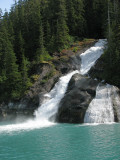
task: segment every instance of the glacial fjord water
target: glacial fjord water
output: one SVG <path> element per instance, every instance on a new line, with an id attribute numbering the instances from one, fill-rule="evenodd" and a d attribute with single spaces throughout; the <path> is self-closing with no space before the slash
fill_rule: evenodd
<path id="1" fill-rule="evenodd" d="M 38 129 L 30 130 L 23 130 L 19 131 L 9 132 L 0 133 L 0 160 L 119 160 L 120 158 L 120 124 L 112 124 L 90 125 L 77 125 L 61 124 L 57 124 L 55 125 L 50 127 Z"/>
<path id="2" fill-rule="evenodd" d="M 82 64 L 79 71 L 74 71 L 60 78 L 58 82 L 50 93 L 44 95 L 46 100 L 44 102 L 35 112 L 35 118 L 28 120 L 23 123 L 19 123 L 18 121 L 4 123 L 0 123 L 0 160 L 55 160 L 92 160 L 96 159 L 105 160 L 120 160 L 120 124 L 108 123 L 109 122 L 114 122 L 112 106 L 111 105 L 110 91 L 110 87 L 104 86 L 104 91 L 98 86 L 96 97 L 91 103 L 87 111 L 85 119 L 86 124 L 82 125 L 78 125 L 56 124 L 54 121 L 54 116 L 57 112 L 60 101 L 64 95 L 67 88 L 68 83 L 71 77 L 76 73 L 86 74 L 103 52 L 104 46 L 106 42 L 105 40 L 99 40 L 96 44 L 81 55 L 81 60 Z M 105 116 L 100 116 L 99 122 L 98 120 L 99 115 L 103 115 L 102 112 L 106 112 Z M 100 122 L 101 123 L 107 123 L 106 125 L 95 125 Z M 96 109 L 95 105 L 99 106 L 103 108 L 101 109 Z M 89 123 L 96 123 L 93 125 L 87 124 Z M 100 100 L 104 105 L 98 102 Z M 102 94 L 106 95 L 106 99 Z M 50 121 L 51 116 L 53 121 Z M 110 117 L 106 114 L 109 113 Z"/>

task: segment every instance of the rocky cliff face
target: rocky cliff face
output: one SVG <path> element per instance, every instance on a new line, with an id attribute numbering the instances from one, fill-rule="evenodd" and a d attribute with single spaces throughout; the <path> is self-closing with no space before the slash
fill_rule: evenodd
<path id="1" fill-rule="evenodd" d="M 87 109 L 90 103 L 95 96 L 96 90 L 97 84 L 98 86 L 98 81 L 92 79 L 81 75 L 79 74 L 75 74 L 71 79 L 68 85 L 68 87 L 66 93 L 64 97 L 61 101 L 60 103 L 58 112 L 56 120 L 59 122 L 70 123 L 83 123 L 84 119 L 84 116 Z"/>
<path id="2" fill-rule="evenodd" d="M 48 92 L 53 88 L 55 84 L 61 76 L 72 71 L 77 69 L 80 68 L 80 60 L 79 56 L 75 55 L 73 56 L 71 52 L 71 56 L 66 59 L 61 59 L 63 60 L 57 59 L 53 60 L 53 65 L 52 65 L 48 63 L 43 63 L 38 65 L 37 68 L 32 71 L 33 72 L 37 75 L 37 79 L 35 82 L 26 94 L 20 101 L 16 101 L 8 103 L 9 104 L 2 103 L 0 106 L 0 119 L 13 119 L 17 116 L 22 115 L 28 116 L 33 115 L 34 112 L 42 102 L 44 100 L 44 96 L 43 95 Z M 54 69 L 53 67 L 54 64 Z"/>

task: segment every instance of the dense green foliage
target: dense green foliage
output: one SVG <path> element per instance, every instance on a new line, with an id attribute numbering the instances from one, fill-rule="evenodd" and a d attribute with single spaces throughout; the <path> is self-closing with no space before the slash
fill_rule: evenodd
<path id="1" fill-rule="evenodd" d="M 0 101 L 6 100 L 6 98 L 13 99 L 20 98 L 31 85 L 31 84 L 29 68 L 32 68 L 32 65 L 38 64 L 42 62 L 51 60 L 54 52 L 59 52 L 63 49 L 69 47 L 73 41 L 80 39 L 86 38 L 104 38 L 107 32 L 108 24 L 108 0 L 44 0 L 19 0 L 15 3 L 8 14 L 7 10 L 3 15 L 0 9 Z M 111 54 L 110 66 L 114 66 L 114 68 L 117 68 L 120 58 L 119 54 L 120 52 L 119 41 L 120 43 L 120 22 L 118 21 L 119 17 L 118 8 L 114 8 L 110 7 L 115 12 L 114 16 L 110 13 L 111 22 L 111 34 L 109 40 L 109 45 L 106 56 L 107 58 L 108 54 L 109 50 Z M 115 1 L 111 0 L 109 5 L 111 6 L 120 3 L 116 0 Z M 109 76 L 105 78 L 108 78 L 112 75 L 112 71 Z M 106 67 L 106 70 L 111 70 L 111 69 Z M 119 78 L 118 78 L 117 82 L 119 83 Z M 114 43 L 115 40 L 118 43 Z M 117 71 L 119 74 L 119 69 Z M 108 61 L 105 63 L 109 63 Z"/>
<path id="2" fill-rule="evenodd" d="M 107 40 L 108 38 L 108 47 L 103 56 L 104 62 L 104 77 L 107 82 L 115 85 L 119 87 L 120 87 L 120 55 L 120 1 L 118 0 L 112 0 L 114 1 L 109 1 L 108 12 L 109 16 L 108 29 Z"/>
<path id="3" fill-rule="evenodd" d="M 107 20 L 108 16 L 107 11 L 108 4 L 108 0 L 85 0 L 85 8 L 86 12 L 85 13 L 87 26 L 86 24 L 86 31 L 88 36 L 91 37 L 97 38 L 102 37 L 104 37 L 106 28 L 107 26 Z"/>

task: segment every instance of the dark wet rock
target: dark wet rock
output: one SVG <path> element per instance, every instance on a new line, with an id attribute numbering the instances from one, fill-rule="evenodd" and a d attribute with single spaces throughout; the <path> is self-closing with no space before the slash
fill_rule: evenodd
<path id="1" fill-rule="evenodd" d="M 90 103 L 95 96 L 96 92 L 96 88 L 98 84 L 98 81 L 92 79 L 81 75 L 80 74 L 76 74 L 74 75 L 73 75 L 68 85 L 68 87 L 66 93 L 64 97 L 61 101 L 59 107 L 58 113 L 56 117 L 58 117 L 55 119 L 59 122 L 64 123 L 83 123 L 84 119 L 84 116 L 87 109 Z"/>
<path id="2" fill-rule="evenodd" d="M 104 78 L 104 74 L 103 76 L 104 70 L 104 61 L 102 57 L 100 57 L 96 62 L 94 66 L 92 67 L 91 68 L 89 72 L 88 73 L 92 78 L 96 78 L 100 80 L 103 80 Z"/>

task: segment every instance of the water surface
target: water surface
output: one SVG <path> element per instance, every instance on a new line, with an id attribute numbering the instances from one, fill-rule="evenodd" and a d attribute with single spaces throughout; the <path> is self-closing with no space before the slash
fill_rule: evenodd
<path id="1" fill-rule="evenodd" d="M 97 160 L 95 159 L 102 160 L 119 160 L 120 158 L 120 124 L 90 125 L 82 125 L 60 124 L 56 124 L 56 125 L 49 127 L 31 130 L 21 130 L 17 131 L 1 132 L 0 135 L 0 160 Z"/>

